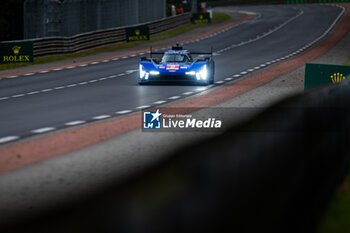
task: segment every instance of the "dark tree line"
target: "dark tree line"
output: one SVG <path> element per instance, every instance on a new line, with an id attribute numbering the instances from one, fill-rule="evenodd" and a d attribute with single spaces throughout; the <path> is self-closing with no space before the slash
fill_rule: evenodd
<path id="1" fill-rule="evenodd" d="M 23 39 L 23 5 L 25 0 L 0 0 L 0 41 L 14 40 L 18 40 Z"/>

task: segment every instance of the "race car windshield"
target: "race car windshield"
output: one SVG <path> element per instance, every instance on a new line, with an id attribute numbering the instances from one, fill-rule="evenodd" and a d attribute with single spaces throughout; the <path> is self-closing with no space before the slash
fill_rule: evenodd
<path id="1" fill-rule="evenodd" d="M 162 59 L 163 64 L 164 63 L 169 62 L 191 62 L 191 58 L 185 54 L 165 54 Z"/>

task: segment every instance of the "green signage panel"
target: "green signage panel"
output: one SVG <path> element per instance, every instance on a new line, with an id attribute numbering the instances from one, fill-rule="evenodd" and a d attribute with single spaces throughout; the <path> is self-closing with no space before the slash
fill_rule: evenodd
<path id="1" fill-rule="evenodd" d="M 149 40 L 150 38 L 149 27 L 147 26 L 140 26 L 136 27 L 130 27 L 125 29 L 126 36 L 126 40 L 127 42 L 134 41 L 140 41 Z"/>
<path id="2" fill-rule="evenodd" d="M 350 66 L 334 65 L 314 64 L 308 63 L 306 64 L 305 73 L 305 78 L 304 85 L 305 89 L 307 89 L 318 86 L 326 84 L 336 83 L 340 83 L 341 82 L 349 76 L 350 72 Z"/>
<path id="3" fill-rule="evenodd" d="M 33 53 L 33 42 L 0 42 L 0 64 L 13 63 L 20 63 L 33 62 L 34 58 Z"/>
<path id="4" fill-rule="evenodd" d="M 193 12 L 192 17 L 191 19 L 192 23 L 198 24 L 196 23 L 211 23 L 211 21 L 210 14 L 208 13 L 194 13 Z"/>

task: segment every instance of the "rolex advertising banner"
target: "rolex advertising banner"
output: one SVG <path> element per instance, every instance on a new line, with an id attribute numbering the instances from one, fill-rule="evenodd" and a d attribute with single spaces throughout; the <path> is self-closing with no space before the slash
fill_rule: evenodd
<path id="1" fill-rule="evenodd" d="M 33 42 L 0 42 L 0 64 L 13 63 L 20 63 L 33 62 Z"/>
<path id="2" fill-rule="evenodd" d="M 134 27 L 126 28 L 125 30 L 126 36 L 126 40 L 127 42 L 134 41 L 141 41 L 148 40 L 150 39 L 149 28 L 148 26 L 137 26 L 139 27 Z"/>
<path id="3" fill-rule="evenodd" d="M 305 78 L 304 85 L 305 89 L 307 89 L 318 86 L 326 84 L 336 83 L 340 83 L 349 76 L 350 72 L 350 66 L 334 65 L 314 64 L 308 63 L 306 64 L 305 73 Z"/>
<path id="4" fill-rule="evenodd" d="M 210 13 L 194 13 L 193 12 L 192 17 L 191 19 L 192 23 L 198 24 L 196 23 L 211 23 Z"/>

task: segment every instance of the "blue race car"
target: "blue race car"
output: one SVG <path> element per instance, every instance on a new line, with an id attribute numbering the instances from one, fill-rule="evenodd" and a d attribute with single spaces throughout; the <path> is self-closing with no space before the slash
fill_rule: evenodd
<path id="1" fill-rule="evenodd" d="M 178 45 L 172 47 L 172 49 L 162 53 L 155 53 L 150 50 L 150 58 L 142 57 L 139 62 L 138 82 L 140 85 L 150 83 L 168 83 L 169 81 L 178 83 L 179 82 L 183 82 L 207 85 L 214 83 L 215 65 L 212 57 L 212 52 L 208 53 L 202 53 L 196 52 L 191 53 L 187 50 L 185 50 L 177 44 Z M 151 57 L 156 54 L 157 55 L 163 55 L 161 59 Z M 194 54 L 203 56 L 193 59 L 192 57 Z M 211 56 L 203 57 L 206 54 Z"/>

